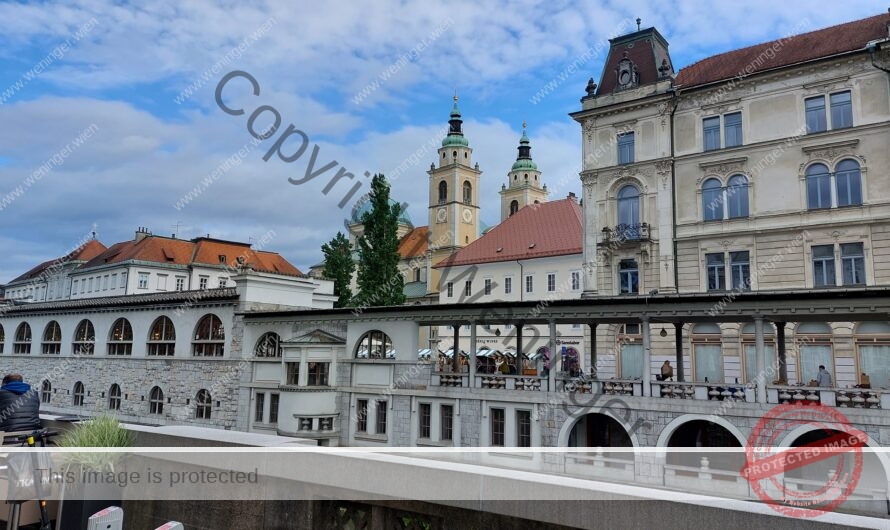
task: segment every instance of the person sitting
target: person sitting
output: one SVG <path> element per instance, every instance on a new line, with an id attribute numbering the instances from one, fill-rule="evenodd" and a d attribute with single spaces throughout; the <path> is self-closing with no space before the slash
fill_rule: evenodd
<path id="1" fill-rule="evenodd" d="M 38 393 L 28 384 L 23 382 L 23 377 L 19 374 L 8 374 L 2 380 L 2 386 L 0 386 L 0 414 L 2 418 L 0 422 L 0 431 L 9 432 L 36 430 L 41 429 L 41 422 L 39 416 L 39 407 L 40 403 Z"/>
<path id="2" fill-rule="evenodd" d="M 870 377 L 864 372 L 862 372 L 860 377 L 860 381 L 858 385 L 856 385 L 856 388 L 866 389 L 870 389 L 871 388 L 870 381 Z"/>
<path id="3" fill-rule="evenodd" d="M 667 359 L 661 367 L 661 380 L 666 381 L 674 377 L 674 373 L 673 368 L 670 363 Z"/>
<path id="4" fill-rule="evenodd" d="M 818 373 L 816 377 L 816 386 L 823 388 L 828 388 L 832 387 L 832 380 L 831 375 L 826 369 L 824 365 L 819 365 L 818 369 Z"/>

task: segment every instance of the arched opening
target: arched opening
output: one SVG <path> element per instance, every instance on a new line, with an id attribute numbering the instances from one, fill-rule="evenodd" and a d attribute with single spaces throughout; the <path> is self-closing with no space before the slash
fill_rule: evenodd
<path id="1" fill-rule="evenodd" d="M 267 332 L 262 335 L 256 344 L 254 350 L 254 356 L 260 358 L 282 358 L 282 349 L 280 343 L 280 337 L 277 333 L 271 332 Z"/>
<path id="2" fill-rule="evenodd" d="M 749 213 L 748 180 L 746 176 L 742 175 L 734 175 L 729 179 L 726 194 L 728 206 L 728 216 L 730 219 L 748 217 Z"/>
<path id="3" fill-rule="evenodd" d="M 13 353 L 18 354 L 30 354 L 31 350 L 32 334 L 31 328 L 29 324 L 23 321 L 18 327 L 14 338 Z"/>
<path id="4" fill-rule="evenodd" d="M 447 201 L 447 184 L 444 180 L 439 182 L 438 189 L 438 204 L 445 204 Z"/>
<path id="5" fill-rule="evenodd" d="M 509 214 L 511 216 L 517 212 L 519 208 L 519 204 L 517 200 L 513 200 L 512 202 L 511 200 Z"/>
<path id="6" fill-rule="evenodd" d="M 74 384 L 73 391 L 73 395 L 72 404 L 75 406 L 84 406 L 85 389 L 83 383 L 78 381 Z"/>
<path id="7" fill-rule="evenodd" d="M 151 389 L 149 399 L 149 412 L 152 414 L 163 415 L 164 399 L 164 394 L 160 387 L 156 386 Z"/>
<path id="8" fill-rule="evenodd" d="M 78 325 L 76 329 L 72 345 L 72 353 L 75 355 L 91 355 L 94 353 L 95 339 L 95 330 L 90 320 L 84 319 Z"/>
<path id="9" fill-rule="evenodd" d="M 132 351 L 133 333 L 131 325 L 126 318 L 120 318 L 114 322 L 111 330 L 107 347 L 108 348 L 107 355 L 131 355 Z"/>
<path id="10" fill-rule="evenodd" d="M 860 164 L 854 160 L 850 159 L 845 159 L 838 163 L 836 167 L 836 181 L 837 203 L 838 207 L 862 205 L 861 177 Z"/>
<path id="11" fill-rule="evenodd" d="M 45 404 L 49 404 L 51 402 L 52 392 L 52 383 L 48 380 L 43 380 L 41 384 L 41 390 L 40 399 L 41 403 Z"/>
<path id="12" fill-rule="evenodd" d="M 172 321 L 167 316 L 161 316 L 153 322 L 149 335 L 147 345 L 147 354 L 150 356 L 173 356 L 175 352 L 175 328 Z"/>
<path id="13" fill-rule="evenodd" d="M 822 209 L 831 207 L 831 180 L 828 168 L 822 164 L 818 163 L 810 166 L 806 169 L 806 181 L 808 205 L 808 209 Z"/>
<path id="14" fill-rule="evenodd" d="M 207 314 L 198 322 L 192 344 L 192 352 L 193 356 L 197 356 L 222 357 L 224 353 L 225 335 L 224 328 L 221 320 L 215 314 Z"/>
<path id="15" fill-rule="evenodd" d="M 715 178 L 709 178 L 702 183 L 702 201 L 703 221 L 723 220 L 724 215 L 724 204 L 722 190 L 722 185 L 719 179 Z"/>
<path id="16" fill-rule="evenodd" d="M 633 447 L 633 443 L 625 428 L 615 419 L 608 415 L 600 413 L 588 413 L 577 420 L 569 434 L 568 447 L 600 447 L 604 448 L 615 447 Z M 614 452 L 612 456 L 633 460 L 633 453 L 625 453 Z M 603 456 L 607 456 L 604 451 Z"/>
<path id="17" fill-rule="evenodd" d="M 196 403 L 196 410 L 195 417 L 198 419 L 211 419 L 212 403 L 212 398 L 209 391 L 205 389 L 202 389 L 197 392 L 195 399 Z"/>
<path id="18" fill-rule="evenodd" d="M 109 390 L 108 405 L 109 410 L 120 410 L 122 401 L 122 395 L 120 386 L 117 384 L 112 384 Z"/>
<path id="19" fill-rule="evenodd" d="M 737 436 L 724 426 L 717 423 L 701 419 L 695 419 L 681 424 L 671 433 L 666 446 L 672 448 L 694 448 L 698 447 L 717 448 L 742 448 L 742 443 Z M 743 451 L 735 451 L 707 453 L 668 451 L 666 457 L 666 464 L 688 469 L 676 470 L 677 474 L 689 472 L 697 474 L 697 470 L 703 466 L 703 458 L 707 458 L 709 468 L 717 470 L 730 470 L 735 472 L 737 476 L 739 470 L 745 462 L 745 455 Z M 726 478 L 715 474 L 715 478 Z M 736 480 L 734 475 L 730 480 Z"/>
<path id="20" fill-rule="evenodd" d="M 391 338 L 383 332 L 378 330 L 373 330 L 364 334 L 359 340 L 356 345 L 354 357 L 360 359 L 372 359 L 395 358 L 395 352 Z"/>
<path id="21" fill-rule="evenodd" d="M 463 203 L 466 205 L 471 205 L 473 201 L 472 200 L 472 186 L 468 180 L 463 183 Z"/>
<path id="22" fill-rule="evenodd" d="M 57 355 L 61 353 L 61 349 L 62 335 L 60 326 L 57 321 L 53 320 L 47 324 L 43 335 L 42 350 L 42 354 L 52 354 Z"/>

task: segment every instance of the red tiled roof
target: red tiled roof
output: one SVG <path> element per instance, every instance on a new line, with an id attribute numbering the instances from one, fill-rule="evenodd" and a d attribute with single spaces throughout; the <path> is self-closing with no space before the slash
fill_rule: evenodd
<path id="1" fill-rule="evenodd" d="M 9 282 L 10 284 L 39 277 L 44 271 L 50 268 L 57 263 L 61 265 L 71 262 L 88 261 L 105 251 L 107 247 L 96 239 L 91 239 L 90 241 L 66 255 L 52 260 L 48 260 L 40 264 Z"/>
<path id="2" fill-rule="evenodd" d="M 890 23 L 890 14 L 884 13 L 879 15 L 797 35 L 786 39 L 780 39 L 736 50 L 706 58 L 680 70 L 675 81 L 683 89 L 729 79 L 740 74 L 745 75 L 863 49 L 868 42 L 888 37 L 888 23 Z M 774 52 L 772 60 L 764 53 L 772 46 Z"/>
<path id="3" fill-rule="evenodd" d="M 583 253 L 583 237 L 581 209 L 574 199 L 567 199 L 526 206 L 472 243 L 434 266 L 438 268 L 449 266 L 455 266 L 565 255 Z"/>
<path id="4" fill-rule="evenodd" d="M 238 267 L 237 257 L 241 257 L 256 271 L 293 275 L 303 275 L 298 269 L 277 253 L 262 251 L 254 251 L 247 243 L 231 242 L 205 238 L 199 238 L 192 241 L 150 235 L 138 241 L 132 240 L 115 244 L 104 252 L 83 265 L 82 269 L 134 260 L 187 266 L 194 264 Z M 220 256 L 225 256 L 225 263 L 220 263 Z"/>
<path id="5" fill-rule="evenodd" d="M 653 28 L 650 28 L 611 40 L 613 44 L 606 59 L 600 84 L 597 90 L 597 94 L 612 93 L 618 85 L 617 72 L 619 64 L 625 57 L 633 62 L 639 75 L 638 86 L 656 82 L 659 77 L 658 68 L 668 56 L 662 36 Z"/>
<path id="6" fill-rule="evenodd" d="M 402 259 L 410 259 L 425 254 L 428 249 L 429 229 L 428 225 L 415 228 L 403 236 L 399 243 L 398 251 Z"/>

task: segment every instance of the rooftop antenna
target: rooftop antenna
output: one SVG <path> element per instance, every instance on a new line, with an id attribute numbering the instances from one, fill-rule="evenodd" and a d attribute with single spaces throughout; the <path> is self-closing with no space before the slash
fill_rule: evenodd
<path id="1" fill-rule="evenodd" d="M 181 225 L 181 221 L 176 221 L 176 225 L 170 225 L 173 230 L 173 232 L 172 236 L 175 240 L 177 234 L 179 233 L 179 229 Z"/>
<path id="2" fill-rule="evenodd" d="M 92 224 L 91 235 L 92 239 L 95 240 L 97 239 L 97 224 L 95 223 Z"/>
<path id="3" fill-rule="evenodd" d="M 641 27 L 641 18 L 637 17 L 639 18 L 636 18 L 637 28 L 638 31 L 640 31 Z"/>

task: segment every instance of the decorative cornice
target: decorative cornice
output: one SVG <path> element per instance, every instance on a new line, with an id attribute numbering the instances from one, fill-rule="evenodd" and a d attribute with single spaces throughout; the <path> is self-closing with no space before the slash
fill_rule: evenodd
<path id="1" fill-rule="evenodd" d="M 701 170 L 709 174 L 724 174 L 735 171 L 744 171 L 747 164 L 748 157 L 746 156 L 729 159 L 726 159 L 708 162 L 702 162 L 698 164 Z"/>

